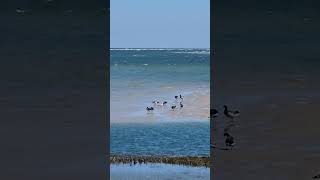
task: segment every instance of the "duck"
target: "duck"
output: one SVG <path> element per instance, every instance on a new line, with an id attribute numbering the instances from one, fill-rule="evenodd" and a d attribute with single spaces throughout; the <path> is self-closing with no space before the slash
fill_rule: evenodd
<path id="1" fill-rule="evenodd" d="M 176 107 L 177 106 L 171 106 L 171 108 L 173 111 Z"/>
<path id="2" fill-rule="evenodd" d="M 227 106 L 225 104 L 224 107 L 224 115 L 227 117 L 232 119 L 239 116 L 240 114 L 240 112 L 238 111 L 229 111 Z"/>

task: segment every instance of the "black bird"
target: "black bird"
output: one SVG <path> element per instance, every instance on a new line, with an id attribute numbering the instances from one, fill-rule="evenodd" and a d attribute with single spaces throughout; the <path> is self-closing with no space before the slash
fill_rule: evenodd
<path id="1" fill-rule="evenodd" d="M 179 96 L 175 96 L 175 99 L 179 98 L 177 97 Z"/>
<path id="2" fill-rule="evenodd" d="M 163 105 L 167 104 L 167 101 L 165 101 L 164 100 Z"/>
<path id="3" fill-rule="evenodd" d="M 234 138 L 228 133 L 224 133 L 224 135 L 226 138 L 225 143 L 226 147 L 230 147 L 234 146 L 235 142 L 234 144 Z"/>
<path id="4" fill-rule="evenodd" d="M 183 106 L 182 102 L 180 102 L 180 108 L 184 107 Z"/>
<path id="5" fill-rule="evenodd" d="M 182 95 L 180 93 L 180 99 L 183 99 Z"/>
<path id="6" fill-rule="evenodd" d="M 210 109 L 210 116 L 213 117 L 213 118 L 218 116 L 219 114 L 218 110 L 214 109 Z"/>
<path id="7" fill-rule="evenodd" d="M 146 109 L 147 111 L 151 111 L 155 109 L 152 107 L 147 107 Z"/>
<path id="8" fill-rule="evenodd" d="M 240 112 L 238 111 L 229 111 L 227 106 L 225 104 L 224 107 L 224 112 L 225 116 L 232 119 L 239 116 L 240 114 Z"/>
<path id="9" fill-rule="evenodd" d="M 176 106 L 171 106 L 171 108 L 172 110 L 176 108 Z"/>

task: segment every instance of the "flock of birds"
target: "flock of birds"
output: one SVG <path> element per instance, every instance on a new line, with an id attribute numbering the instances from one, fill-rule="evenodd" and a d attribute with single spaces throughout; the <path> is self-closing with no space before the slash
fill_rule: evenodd
<path id="1" fill-rule="evenodd" d="M 229 128 L 225 128 L 224 135 L 225 138 L 226 136 L 225 143 L 226 148 L 223 150 L 228 150 L 229 148 L 233 149 L 232 148 L 235 144 L 235 142 L 234 137 L 229 134 Z M 237 117 L 240 116 L 240 111 L 233 111 L 229 110 L 227 106 L 225 104 L 224 106 L 224 110 L 223 112 L 224 116 L 231 120 L 232 120 Z M 213 119 L 218 117 L 219 115 L 219 111 L 216 109 L 210 109 L 210 117 L 213 118 Z M 210 147 L 217 148 L 216 146 L 212 145 Z"/>
<path id="2" fill-rule="evenodd" d="M 154 110 L 156 106 L 164 106 L 169 102 L 165 101 L 161 102 L 161 101 L 160 101 L 155 100 L 151 102 L 154 104 L 154 108 L 153 106 L 148 107 L 150 106 L 146 107 L 147 112 L 148 111 L 152 111 Z M 180 108 L 180 109 L 184 107 L 183 102 L 182 104 L 183 100 L 183 96 L 181 94 L 178 96 L 174 96 L 175 100 L 177 101 L 179 98 L 180 100 L 179 104 Z M 171 109 L 174 110 L 177 108 L 177 105 L 175 104 L 171 106 Z"/>
<path id="3" fill-rule="evenodd" d="M 229 130 L 229 128 L 225 128 L 224 135 L 225 138 L 226 136 L 225 143 L 226 146 L 225 150 L 227 150 L 235 145 L 235 141 L 233 136 L 228 132 Z M 240 116 L 240 111 L 236 110 L 237 111 L 231 111 L 225 104 L 224 106 L 224 110 L 223 112 L 224 116 L 231 120 L 232 120 L 237 117 Z M 146 109 L 149 113 L 149 111 L 153 111 L 157 106 L 164 106 L 169 103 L 166 101 L 160 101 L 154 100 L 152 102 L 154 106 L 147 106 Z M 210 109 L 210 118 L 212 118 L 213 119 L 218 117 L 219 115 L 219 111 L 216 109 Z M 175 103 L 179 100 L 180 109 L 183 108 L 183 97 L 181 94 L 178 96 L 174 96 L 175 100 L 176 100 Z M 177 105 L 175 104 L 171 106 L 171 109 L 174 110 L 177 108 Z M 217 148 L 216 146 L 212 145 L 210 147 Z"/>

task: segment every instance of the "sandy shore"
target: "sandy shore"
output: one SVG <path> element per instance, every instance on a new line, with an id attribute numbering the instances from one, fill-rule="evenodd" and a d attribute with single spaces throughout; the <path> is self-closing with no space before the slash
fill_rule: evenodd
<path id="1" fill-rule="evenodd" d="M 180 108 L 179 105 L 180 100 L 173 103 L 169 101 L 168 105 L 162 106 L 156 106 L 151 103 L 150 102 L 150 106 L 154 106 L 155 110 L 151 112 L 146 112 L 145 107 L 128 105 L 124 107 L 120 111 L 115 108 L 113 108 L 117 110 L 111 112 L 111 123 L 125 123 L 132 122 L 136 123 L 155 122 L 162 122 L 166 121 L 171 122 L 201 121 L 209 121 L 209 116 L 210 98 L 209 89 L 200 90 L 194 89 L 192 94 L 184 95 L 183 104 L 183 108 Z M 178 107 L 173 111 L 170 106 L 175 105 Z M 122 113 L 124 112 L 131 112 L 129 113 Z"/>

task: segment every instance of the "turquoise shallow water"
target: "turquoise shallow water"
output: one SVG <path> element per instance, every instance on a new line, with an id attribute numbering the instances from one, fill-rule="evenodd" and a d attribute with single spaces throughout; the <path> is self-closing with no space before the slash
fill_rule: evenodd
<path id="1" fill-rule="evenodd" d="M 111 92 L 110 96 L 111 100 L 111 122 L 128 122 L 145 121 L 147 117 L 145 107 L 153 105 L 150 103 L 154 100 L 167 101 L 169 106 L 174 105 L 174 96 L 180 94 L 187 96 L 186 100 L 195 99 L 201 99 L 204 95 L 209 99 L 210 61 L 209 49 L 111 49 L 111 75 L 110 82 Z M 208 101 L 199 101 L 196 108 L 191 106 L 194 104 L 186 104 L 186 108 L 190 108 L 194 110 L 202 110 L 209 107 Z M 156 120 L 167 119 L 172 119 L 172 116 L 168 117 L 168 113 L 156 113 L 155 116 L 160 117 Z M 186 119 L 189 117 L 183 116 L 179 119 Z M 196 119 L 200 117 L 196 116 L 191 118 Z M 203 106 L 202 102 L 206 103 Z"/>
<path id="2" fill-rule="evenodd" d="M 209 121 L 205 122 L 182 122 L 172 123 L 168 122 L 164 123 L 122 123 L 112 124 L 110 130 L 111 144 L 111 154 L 118 155 L 154 155 L 159 156 L 163 155 L 168 156 L 209 156 L 210 152 L 210 138 Z"/>
<path id="3" fill-rule="evenodd" d="M 110 168 L 111 176 L 111 180 L 210 180 L 210 169 L 203 167 L 190 167 L 177 165 L 161 164 L 147 164 L 130 166 L 129 164 L 112 164 Z"/>

